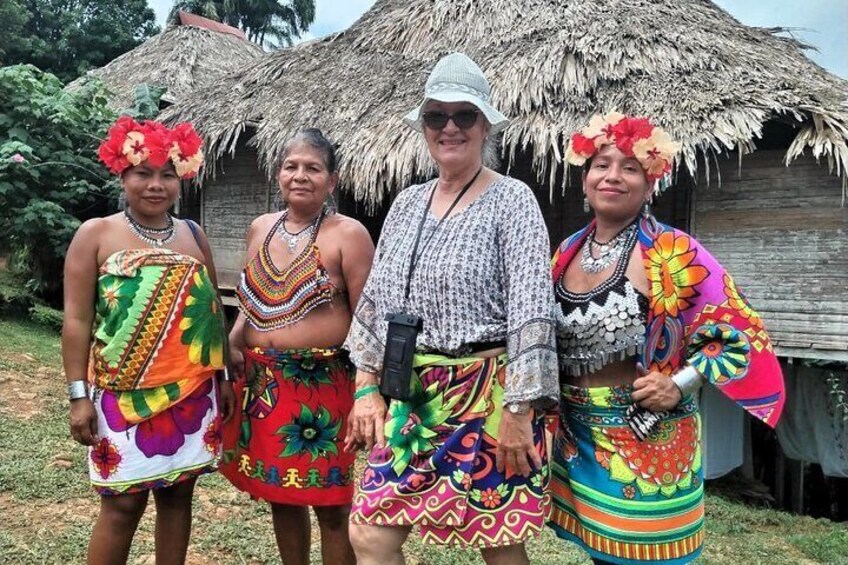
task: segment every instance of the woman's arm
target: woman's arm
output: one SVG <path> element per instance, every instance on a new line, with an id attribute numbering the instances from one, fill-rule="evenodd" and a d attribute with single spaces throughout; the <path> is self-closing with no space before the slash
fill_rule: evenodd
<path id="1" fill-rule="evenodd" d="M 374 246 L 369 234 L 363 225 L 353 219 L 342 223 L 340 227 L 341 253 L 341 267 L 342 277 L 345 282 L 351 312 L 355 311 L 369 274 L 374 257 Z"/>
<path id="2" fill-rule="evenodd" d="M 86 383 L 93 321 L 95 316 L 95 301 L 98 272 L 98 261 L 99 237 L 104 227 L 104 220 L 97 219 L 87 221 L 79 228 L 70 245 L 66 255 L 64 275 L 64 320 L 62 332 L 62 358 L 67 383 Z M 74 440 L 84 445 L 93 445 L 98 441 L 97 418 L 93 403 L 87 397 L 70 400 L 70 422 L 71 434 Z"/>

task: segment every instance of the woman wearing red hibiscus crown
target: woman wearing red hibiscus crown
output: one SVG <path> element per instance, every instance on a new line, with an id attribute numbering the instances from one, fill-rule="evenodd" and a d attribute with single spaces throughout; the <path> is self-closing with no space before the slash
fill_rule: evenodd
<path id="1" fill-rule="evenodd" d="M 561 243 L 552 260 L 557 309 L 557 346 L 561 385 L 560 422 L 555 435 L 552 471 L 553 508 L 549 524 L 559 536 L 583 547 L 596 563 L 689 563 L 701 553 L 704 535 L 703 477 L 700 446 L 700 425 L 696 392 L 707 381 L 771 427 L 775 426 L 785 401 L 782 375 L 763 324 L 721 265 L 691 236 L 655 221 L 647 206 L 660 179 L 669 173 L 679 145 L 648 119 L 614 113 L 593 117 L 587 126 L 572 137 L 566 156 L 570 164 L 583 167 L 583 193 L 594 214 L 593 222 Z"/>
<path id="2" fill-rule="evenodd" d="M 111 172 L 120 176 L 127 207 L 123 212 L 85 222 L 77 231 L 67 253 L 65 272 L 65 317 L 62 340 L 63 361 L 68 384 L 71 437 L 89 448 L 89 477 L 94 488 L 101 496 L 101 510 L 88 547 L 88 563 L 126 563 L 132 539 L 152 491 L 156 506 L 156 563 L 184 563 L 189 539 L 193 488 L 197 476 L 216 470 L 220 457 L 220 429 L 232 414 L 234 398 L 231 383 L 226 381 L 225 360 L 226 340 L 222 310 L 218 298 L 212 258 L 205 235 L 194 222 L 175 219 L 168 212 L 180 193 L 180 181 L 196 175 L 203 161 L 200 138 L 189 123 L 170 129 L 156 121 L 139 122 L 124 116 L 111 127 L 98 155 Z"/>

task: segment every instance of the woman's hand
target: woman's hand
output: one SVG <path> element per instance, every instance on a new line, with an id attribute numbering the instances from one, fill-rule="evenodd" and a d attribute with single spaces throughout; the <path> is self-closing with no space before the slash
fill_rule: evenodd
<path id="1" fill-rule="evenodd" d="M 536 449 L 533 439 L 533 432 L 531 422 L 533 410 L 526 414 L 514 414 L 504 409 L 500 422 L 498 444 L 496 456 L 497 471 L 504 473 L 507 478 L 515 474 L 519 474 L 523 476 L 529 476 L 533 469 L 541 469 L 542 465 L 541 457 Z"/>
<path id="2" fill-rule="evenodd" d="M 233 417 L 235 409 L 235 395 L 232 381 L 221 380 L 219 383 L 219 409 L 221 417 L 221 423 L 225 424 Z"/>
<path id="3" fill-rule="evenodd" d="M 641 364 L 637 363 L 637 370 L 641 376 L 633 382 L 632 400 L 640 406 L 654 412 L 659 412 L 674 409 L 682 399 L 681 391 L 669 376 L 655 371 L 650 372 L 645 370 Z"/>
<path id="4" fill-rule="evenodd" d="M 354 401 L 354 405 L 348 419 L 348 427 L 345 439 L 345 451 L 349 452 L 364 448 L 369 452 L 375 444 L 381 447 L 385 444 L 384 430 L 387 407 L 379 391 L 374 391 Z M 376 385 L 376 376 L 367 373 L 357 372 L 357 390 L 367 386 Z"/>
<path id="5" fill-rule="evenodd" d="M 91 400 L 87 398 L 81 398 L 70 401 L 70 430 L 72 438 L 79 443 L 86 446 L 93 446 L 99 441 L 98 432 L 98 424 L 97 415 L 93 404 Z"/>

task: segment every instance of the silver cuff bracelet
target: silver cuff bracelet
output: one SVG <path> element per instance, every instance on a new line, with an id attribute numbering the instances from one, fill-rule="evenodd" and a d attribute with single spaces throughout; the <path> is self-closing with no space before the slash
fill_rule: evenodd
<path id="1" fill-rule="evenodd" d="M 697 370 L 690 366 L 686 366 L 673 375 L 672 375 L 671 379 L 680 390 L 683 397 L 693 394 L 700 389 L 704 382 L 704 379 Z"/>
<path id="2" fill-rule="evenodd" d="M 218 371 L 218 375 L 221 380 L 227 382 L 233 382 L 236 380 L 230 374 L 228 367 L 224 367 L 224 368 Z"/>
<path id="3" fill-rule="evenodd" d="M 68 397 L 70 401 L 88 397 L 87 384 L 85 380 L 76 380 L 67 384 L 68 393 Z"/>

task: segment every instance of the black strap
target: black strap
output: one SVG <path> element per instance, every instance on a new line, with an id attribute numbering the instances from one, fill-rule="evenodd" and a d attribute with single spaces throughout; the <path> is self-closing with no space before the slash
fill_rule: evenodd
<path id="1" fill-rule="evenodd" d="M 409 297 L 412 278 L 419 259 L 423 254 L 436 232 L 442 224 L 445 219 L 449 217 L 454 208 L 471 187 L 478 177 L 482 170 L 481 166 L 470 181 L 465 185 L 446 212 L 439 220 L 435 227 L 424 242 L 421 248 L 421 253 L 418 255 L 418 249 L 422 232 L 438 185 L 438 181 L 431 192 L 425 209 L 418 227 L 414 244 L 408 272 L 405 283 L 404 298 L 404 306 Z"/>

